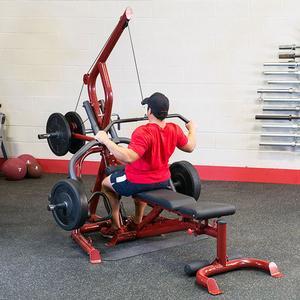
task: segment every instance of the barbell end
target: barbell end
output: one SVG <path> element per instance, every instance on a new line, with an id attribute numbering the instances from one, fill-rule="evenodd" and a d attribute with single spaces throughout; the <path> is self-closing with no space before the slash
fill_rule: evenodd
<path id="1" fill-rule="evenodd" d="M 55 138 L 60 136 L 60 133 L 58 132 L 52 132 L 54 133 L 39 134 L 38 135 L 38 139 L 42 139 Z"/>
<path id="2" fill-rule="evenodd" d="M 66 209 L 67 207 L 67 203 L 65 202 L 57 204 L 56 205 L 50 204 L 47 205 L 47 210 L 49 211 L 53 211 L 57 209 Z"/>
<path id="3" fill-rule="evenodd" d="M 46 139 L 46 138 L 50 137 L 50 134 L 38 134 L 38 139 Z"/>
<path id="4" fill-rule="evenodd" d="M 55 205 L 48 204 L 47 207 L 48 212 L 49 211 L 53 211 L 55 209 Z"/>

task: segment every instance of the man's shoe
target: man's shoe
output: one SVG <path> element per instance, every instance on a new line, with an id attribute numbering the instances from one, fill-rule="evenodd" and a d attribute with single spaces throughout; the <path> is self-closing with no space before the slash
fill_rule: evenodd
<path id="1" fill-rule="evenodd" d="M 134 218 L 133 217 L 129 217 L 128 220 L 127 224 L 126 225 L 126 229 L 129 231 L 137 231 L 138 227 L 138 223 L 137 225 L 134 221 Z"/>
<path id="2" fill-rule="evenodd" d="M 111 238 L 118 233 L 123 233 L 124 230 L 121 228 L 115 228 L 111 226 L 109 227 L 102 227 L 100 230 L 100 234 L 104 237 Z"/>

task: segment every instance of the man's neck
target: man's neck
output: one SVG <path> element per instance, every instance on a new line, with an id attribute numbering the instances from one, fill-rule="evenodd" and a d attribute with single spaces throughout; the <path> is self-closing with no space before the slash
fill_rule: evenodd
<path id="1" fill-rule="evenodd" d="M 163 128 L 167 125 L 166 124 L 165 121 L 162 121 L 156 118 L 149 118 L 149 123 L 156 124 L 160 127 Z"/>

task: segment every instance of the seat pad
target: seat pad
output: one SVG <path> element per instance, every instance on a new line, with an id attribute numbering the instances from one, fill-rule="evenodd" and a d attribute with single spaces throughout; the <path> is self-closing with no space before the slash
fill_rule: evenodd
<path id="1" fill-rule="evenodd" d="M 133 196 L 141 199 L 146 202 L 152 205 L 157 205 L 165 209 L 172 210 L 176 211 L 184 215 L 187 215 L 199 220 L 222 217 L 223 216 L 231 215 L 235 213 L 235 206 L 229 204 L 210 202 L 202 202 L 201 199 L 197 202 L 192 197 L 182 194 L 173 191 L 168 189 L 158 189 L 155 190 L 139 193 Z"/>

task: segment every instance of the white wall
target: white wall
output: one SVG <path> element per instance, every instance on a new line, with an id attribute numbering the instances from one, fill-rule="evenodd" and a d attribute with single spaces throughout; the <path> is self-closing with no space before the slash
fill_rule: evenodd
<path id="1" fill-rule="evenodd" d="M 261 74 L 263 61 L 277 60 L 278 44 L 300 43 L 300 27 L 299 18 L 300 2 L 295 0 L 197 0 L 107 1 L 11 1 L 0 1 L 0 101 L 3 111 L 7 116 L 7 133 L 11 154 L 31 153 L 40 158 L 55 158 L 44 141 L 37 140 L 37 134 L 43 132 L 49 114 L 56 112 L 64 113 L 74 109 L 84 74 L 108 37 L 127 5 L 133 7 L 134 17 L 130 23 L 140 72 L 144 96 L 160 90 L 171 99 L 171 112 L 178 112 L 197 122 L 199 147 L 192 155 L 176 153 L 174 159 L 187 159 L 196 164 L 206 165 L 284 168 L 298 169 L 300 165 L 299 152 L 259 148 L 260 121 L 254 121 L 254 115 L 261 112 L 261 105 L 257 100 L 257 88 L 262 87 L 265 77 Z M 129 40 L 128 33 L 124 32 L 108 62 L 115 99 L 114 110 L 124 117 L 144 115 L 144 109 L 139 105 L 140 98 Z M 123 126 L 125 132 L 130 132 L 132 128 Z M 79 111 L 85 117 L 84 111 L 81 107 Z M 82 99 L 88 99 L 85 92 Z"/>

